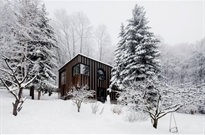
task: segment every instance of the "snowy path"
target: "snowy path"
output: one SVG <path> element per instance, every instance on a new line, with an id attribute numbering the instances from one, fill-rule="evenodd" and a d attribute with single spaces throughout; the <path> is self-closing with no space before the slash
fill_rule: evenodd
<path id="1" fill-rule="evenodd" d="M 91 112 L 91 104 L 83 104 L 80 113 L 77 113 L 77 108 L 73 105 L 71 101 L 65 101 L 57 99 L 49 98 L 44 99 L 39 101 L 27 99 L 21 112 L 15 117 L 11 114 L 12 108 L 11 101 L 12 103 L 13 99 L 5 90 L 0 90 L 1 98 L 1 102 L 0 106 L 1 110 L 1 122 L 0 129 L 1 133 L 6 134 L 11 134 L 15 133 L 22 134 L 40 134 L 56 134 L 65 133 L 63 134 L 75 133 L 98 134 L 96 133 L 107 134 L 140 134 L 144 133 L 153 134 L 169 134 L 169 122 L 170 114 L 159 120 L 158 130 L 156 130 L 150 125 L 150 120 L 142 122 L 138 122 L 130 123 L 124 120 L 124 115 L 116 115 L 111 112 L 110 105 L 106 104 L 102 115 L 97 114 L 93 115 Z M 175 115 L 180 134 L 185 134 L 189 133 L 194 134 L 204 134 L 204 123 L 205 123 L 203 115 L 197 115 L 179 114 L 175 114 Z"/>

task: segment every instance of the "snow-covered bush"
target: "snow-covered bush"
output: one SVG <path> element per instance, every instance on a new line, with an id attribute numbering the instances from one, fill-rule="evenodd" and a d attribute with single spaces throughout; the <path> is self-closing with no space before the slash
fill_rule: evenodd
<path id="1" fill-rule="evenodd" d="M 111 107 L 111 111 L 114 113 L 118 114 L 118 115 L 122 113 L 122 106 L 120 105 L 114 105 Z"/>
<path id="2" fill-rule="evenodd" d="M 129 111 L 126 113 L 125 120 L 126 120 L 130 122 L 139 121 L 143 121 L 147 120 L 149 116 L 148 115 L 147 113 L 139 111 L 138 112 L 134 111 Z"/>
<path id="3" fill-rule="evenodd" d="M 119 103 L 127 107 L 129 111 L 133 111 L 137 112 L 140 111 L 148 113 L 153 122 L 153 127 L 156 128 L 157 128 L 158 122 L 159 119 L 163 117 L 167 114 L 173 112 L 174 112 L 179 109 L 182 105 L 177 103 L 172 103 L 168 105 L 165 106 L 163 101 L 170 101 L 163 94 L 161 91 L 163 91 L 164 87 L 160 83 L 156 83 L 156 82 L 150 79 L 148 80 L 147 80 L 139 82 L 134 82 L 121 93 L 118 99 Z M 135 115 L 133 114 L 128 114 L 128 117 L 129 121 L 134 121 L 135 119 Z"/>
<path id="4" fill-rule="evenodd" d="M 143 112 L 136 112 L 137 116 L 137 119 L 135 120 L 139 121 L 143 121 L 147 120 L 149 116 L 148 115 L 147 113 Z"/>
<path id="5" fill-rule="evenodd" d="M 191 114 L 200 113 L 199 108 L 204 106 L 205 105 L 204 98 L 205 91 L 204 91 L 203 87 L 197 87 L 189 84 L 185 85 L 181 84 L 179 85 L 171 86 L 167 85 L 167 88 L 164 88 L 164 93 L 162 93 L 166 96 L 166 100 L 165 100 L 162 102 L 166 105 L 176 104 L 180 104 L 179 103 L 183 105 L 178 111 L 178 112 L 183 113 Z"/>
<path id="6" fill-rule="evenodd" d="M 94 102 L 96 103 L 92 103 L 91 108 L 93 114 L 94 114 L 98 113 L 96 112 L 99 111 L 99 107 L 100 103 L 98 102 Z"/>
<path id="7" fill-rule="evenodd" d="M 104 111 L 104 106 L 101 102 L 97 101 L 99 102 L 92 103 L 91 108 L 93 114 L 97 114 L 98 111 L 100 111 L 99 114 L 101 115 Z"/>
<path id="8" fill-rule="evenodd" d="M 103 106 L 99 114 L 101 115 L 104 111 L 104 106 Z"/>
<path id="9" fill-rule="evenodd" d="M 88 98 L 89 97 L 93 97 L 93 95 L 95 91 L 93 90 L 89 90 L 87 84 L 86 86 L 82 86 L 72 87 L 69 91 L 66 96 L 68 97 L 72 97 L 70 98 L 74 101 L 72 102 L 77 105 L 78 112 L 80 112 L 80 110 L 82 102 L 86 102 Z"/>
<path id="10" fill-rule="evenodd" d="M 126 113 L 126 120 L 130 122 L 132 122 L 136 121 L 136 116 L 137 118 L 136 112 L 132 111 L 134 112 L 130 112 L 130 111 Z"/>
<path id="11" fill-rule="evenodd" d="M 198 113 L 198 108 L 195 106 L 193 106 L 185 105 L 181 107 L 177 112 L 189 114 L 193 114 Z"/>

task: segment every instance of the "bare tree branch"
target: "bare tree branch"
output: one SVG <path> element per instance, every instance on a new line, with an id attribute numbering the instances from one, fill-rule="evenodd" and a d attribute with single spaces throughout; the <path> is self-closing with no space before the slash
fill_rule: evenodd
<path id="1" fill-rule="evenodd" d="M 15 75 L 15 72 L 14 71 L 8 63 L 9 58 L 8 60 L 8 58 L 3 58 L 7 66 L 11 71 L 13 73 L 8 74 L 11 75 L 19 86 L 20 86 L 20 84 L 18 80 Z"/>
<path id="2" fill-rule="evenodd" d="M 177 111 L 178 109 L 182 107 L 182 105 L 176 105 L 176 108 L 172 110 L 165 112 L 163 113 L 165 114 L 163 114 L 156 119 L 158 119 L 162 118 L 164 116 L 169 113 Z"/>
<path id="3" fill-rule="evenodd" d="M 0 70 L 4 72 L 5 73 L 9 74 L 11 77 L 12 75 L 13 74 L 8 71 L 4 69 L 1 69 L 0 67 Z"/>
<path id="4" fill-rule="evenodd" d="M 14 90 L 11 90 L 5 82 L 4 79 L 0 78 L 0 79 L 9 92 L 14 96 L 16 100 L 19 100 L 18 96 L 12 91 Z"/>

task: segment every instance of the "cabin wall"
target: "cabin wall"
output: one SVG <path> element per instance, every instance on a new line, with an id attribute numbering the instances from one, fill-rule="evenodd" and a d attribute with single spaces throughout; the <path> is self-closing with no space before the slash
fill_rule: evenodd
<path id="1" fill-rule="evenodd" d="M 105 89 L 105 93 L 107 97 L 107 89 L 109 88 L 111 76 L 111 68 L 113 68 L 109 66 L 94 60 L 81 55 L 77 55 L 77 56 L 62 68 L 59 71 L 59 87 L 61 90 L 61 98 L 63 95 L 64 97 L 66 93 L 72 86 L 76 86 L 78 85 L 82 86 L 87 85 L 89 86 L 89 89 L 97 91 L 96 92 L 96 94 L 94 96 L 95 99 L 96 97 L 98 88 L 102 88 Z M 77 63 L 81 63 L 89 66 L 89 76 L 80 74 L 81 75 L 77 75 L 73 76 L 73 68 Z M 97 77 L 97 71 L 99 68 L 104 70 L 104 71 L 106 75 L 106 79 L 104 80 L 99 80 Z M 60 82 L 61 78 L 61 72 L 64 72 L 62 71 L 66 71 L 66 83 L 63 87 Z M 113 93 L 110 93 L 111 100 L 114 100 L 115 98 L 115 93 L 111 92 Z"/>

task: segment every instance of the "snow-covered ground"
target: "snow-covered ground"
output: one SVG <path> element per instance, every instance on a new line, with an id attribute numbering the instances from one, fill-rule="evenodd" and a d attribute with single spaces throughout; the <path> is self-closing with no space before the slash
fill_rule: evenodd
<path id="1" fill-rule="evenodd" d="M 72 133 L 73 134 L 77 133 L 80 134 L 82 133 L 87 134 L 99 134 L 97 133 L 106 134 L 145 134 L 170 134 L 169 130 L 170 116 L 169 114 L 163 118 L 159 120 L 158 129 L 154 129 L 151 124 L 150 119 L 146 121 L 140 121 L 131 123 L 125 120 L 125 112 L 120 115 L 114 114 L 110 109 L 114 106 L 107 103 L 99 105 L 101 109 L 104 105 L 104 111 L 100 116 L 100 110 L 96 115 L 92 114 L 91 107 L 92 103 L 82 104 L 81 112 L 79 114 L 77 111 L 77 107 L 73 105 L 72 101 L 66 101 L 58 99 L 58 95 L 53 95 L 50 97 L 46 96 L 42 96 L 42 100 L 35 100 L 27 99 L 24 104 L 23 108 L 16 118 L 12 113 L 12 103 L 14 99 L 5 89 L 0 89 L 0 134 L 12 134 L 16 133 L 21 134 L 62 134 L 60 133 L 68 134 Z M 179 131 L 179 134 L 205 134 L 205 115 L 194 115 L 174 113 Z"/>

